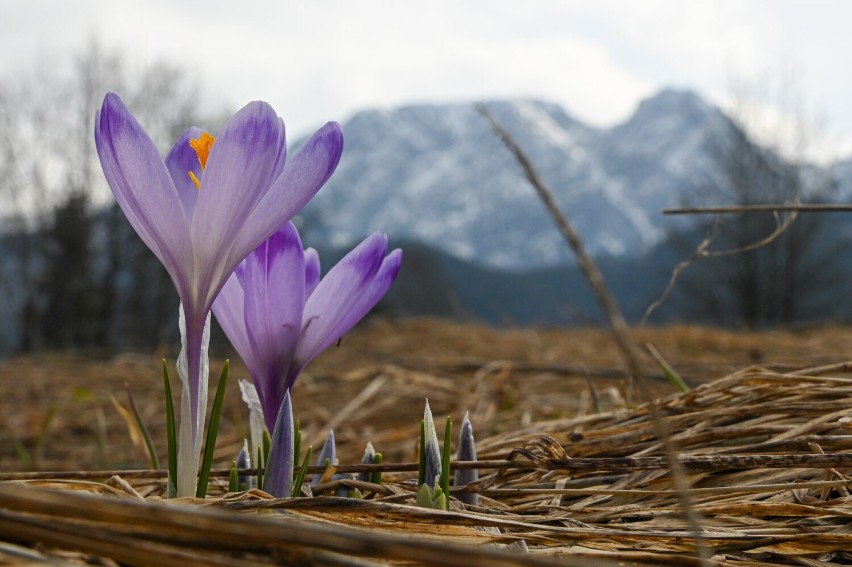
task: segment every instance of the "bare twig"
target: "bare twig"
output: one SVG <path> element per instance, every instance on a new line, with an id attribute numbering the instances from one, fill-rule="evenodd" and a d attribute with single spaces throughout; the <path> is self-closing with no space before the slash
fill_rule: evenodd
<path id="1" fill-rule="evenodd" d="M 706 255 L 705 252 L 719 232 L 718 227 L 718 216 L 710 234 L 700 242 L 690 257 L 677 264 L 673 270 L 668 284 L 659 298 L 648 306 L 640 322 L 640 327 L 644 326 L 652 313 L 667 299 L 674 287 L 682 272 L 694 263 L 700 258 Z"/>
<path id="2" fill-rule="evenodd" d="M 798 468 L 852 468 L 852 453 L 789 453 L 783 454 L 767 453 L 694 455 L 679 455 L 676 461 L 689 472 L 698 472 L 764 468 L 771 469 Z M 473 461 L 452 461 L 451 468 L 456 469 L 562 470 L 578 473 L 586 473 L 598 471 L 612 473 L 645 470 L 666 470 L 670 464 L 665 456 L 649 456 L 645 457 L 581 457 L 562 459 L 537 459 L 533 461 L 497 459 Z M 123 478 L 146 479 L 167 478 L 168 470 L 137 470 L 16 472 L 0 473 L 0 481 L 63 480 L 96 480 L 119 476 Z M 337 472 L 415 472 L 419 465 L 415 462 L 405 463 L 357 464 L 336 465 Z M 210 477 L 227 477 L 230 473 L 230 468 L 212 469 Z M 257 469 L 238 469 L 239 475 L 255 475 Z M 323 466 L 309 466 L 308 473 L 325 471 Z M 515 454 L 523 454 L 523 450 L 516 450 Z"/>
<path id="3" fill-rule="evenodd" d="M 763 210 L 763 206 L 759 206 L 761 210 L 735 211 L 736 207 L 727 207 L 728 212 L 772 212 L 776 222 L 776 226 L 772 233 L 758 241 L 735 249 L 715 250 L 707 250 L 719 232 L 719 217 L 717 217 L 711 232 L 696 248 L 692 255 L 675 266 L 669 281 L 661 296 L 648 307 L 645 312 L 639 326 L 644 326 L 652 313 L 667 299 L 683 271 L 702 257 L 719 257 L 737 254 L 754 250 L 767 245 L 774 241 L 790 227 L 797 217 L 798 213 L 796 209 L 788 209 L 793 211 L 781 217 L 776 209 Z M 668 209 L 663 211 L 675 211 L 670 214 L 678 214 L 682 211 L 694 210 L 703 212 L 705 209 Z M 794 207 L 794 205 L 784 205 L 781 210 L 789 210 L 784 207 Z"/>
<path id="4" fill-rule="evenodd" d="M 630 335 L 630 331 L 620 312 L 615 299 L 609 291 L 599 270 L 585 250 L 579 235 L 558 207 L 552 193 L 546 186 L 533 167 L 531 162 L 502 126 L 496 121 L 484 105 L 480 104 L 475 107 L 489 122 L 493 130 L 514 156 L 523 170 L 526 177 L 537 193 L 557 227 L 571 249 L 582 272 L 592 288 L 603 312 L 608 321 L 617 345 L 633 378 L 638 380 L 644 375 L 636 346 Z"/>
<path id="5" fill-rule="evenodd" d="M 852 204 L 793 204 L 770 204 L 750 205 L 707 207 L 697 207 L 673 208 L 663 209 L 662 214 L 669 215 L 712 214 L 739 214 L 762 213 L 781 211 L 808 212 L 852 212 Z"/>
<path id="6" fill-rule="evenodd" d="M 702 255 L 715 257 L 731 255 L 737 254 L 754 250 L 767 245 L 774 241 L 790 227 L 797 217 L 797 213 L 795 211 L 780 218 L 777 212 L 773 213 L 776 223 L 776 227 L 772 233 L 759 241 L 738 248 L 725 250 L 713 251 L 704 251 Z"/>

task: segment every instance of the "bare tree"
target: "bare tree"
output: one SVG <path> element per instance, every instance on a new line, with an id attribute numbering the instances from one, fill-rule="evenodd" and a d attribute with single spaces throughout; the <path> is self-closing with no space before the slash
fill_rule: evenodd
<path id="1" fill-rule="evenodd" d="M 755 246 L 777 230 L 780 221 L 776 214 L 766 213 L 730 216 L 716 219 L 714 242 L 703 253 L 704 258 L 686 273 L 682 285 L 694 315 L 724 323 L 737 322 L 751 328 L 785 326 L 826 316 L 830 311 L 832 298 L 842 275 L 838 261 L 840 237 L 834 219 L 827 215 L 801 214 L 775 238 L 764 245 Z M 836 185 L 830 171 L 810 164 L 806 159 L 807 139 L 804 114 L 793 106 L 786 105 L 793 128 L 784 133 L 780 128 L 755 119 L 754 105 L 740 94 L 730 112 L 731 121 L 727 134 L 712 150 L 721 174 L 697 201 L 704 205 L 740 205 L 830 202 L 835 196 Z M 709 222 L 697 220 L 697 232 L 709 232 Z"/>
<path id="2" fill-rule="evenodd" d="M 68 64 L 43 65 L 0 81 L 0 171 L 0 292 L 9 300 L 2 306 L 15 331 L 0 339 L 17 343 L 12 347 L 30 351 L 44 346 L 59 347 L 93 345 L 147 346 L 161 338 L 166 321 L 162 299 L 172 290 L 167 276 L 117 211 L 99 168 L 93 140 L 93 118 L 107 90 L 120 92 L 163 152 L 186 126 L 200 125 L 198 81 L 185 69 L 160 61 L 133 67 L 121 54 L 107 50 L 94 39 L 82 51 L 68 58 Z M 155 317 L 162 312 L 162 321 L 142 326 L 135 324 Z M 142 291 L 128 281 L 145 275 Z"/>

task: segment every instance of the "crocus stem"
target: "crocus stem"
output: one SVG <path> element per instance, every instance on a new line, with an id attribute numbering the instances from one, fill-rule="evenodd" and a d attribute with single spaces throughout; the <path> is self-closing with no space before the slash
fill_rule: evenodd
<path id="1" fill-rule="evenodd" d="M 209 311 L 199 324 L 198 318 L 191 315 L 184 320 L 183 306 L 181 309 L 182 350 L 178 360 L 178 368 L 182 383 L 180 435 L 178 454 L 178 472 L 177 493 L 178 497 L 195 496 L 197 490 L 198 474 L 203 426 L 203 420 L 206 413 L 209 362 L 207 358 L 209 339 Z"/>

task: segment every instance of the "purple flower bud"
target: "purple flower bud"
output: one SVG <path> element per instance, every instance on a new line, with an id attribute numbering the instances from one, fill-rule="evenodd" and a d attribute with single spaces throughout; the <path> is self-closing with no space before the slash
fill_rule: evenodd
<path id="1" fill-rule="evenodd" d="M 425 464 L 425 468 L 424 483 L 430 487 L 435 487 L 436 479 L 440 478 L 442 467 L 442 462 L 441 453 L 432 413 L 427 400 L 424 411 L 424 424 L 425 438 L 424 442 Z"/>
<path id="2" fill-rule="evenodd" d="M 317 459 L 316 464 L 320 466 L 325 466 L 327 460 L 330 465 L 337 465 L 335 440 L 333 430 L 330 430 L 323 446 Z M 315 473 L 312 478 L 311 484 L 318 484 L 322 478 L 323 473 Z"/>
<path id="3" fill-rule="evenodd" d="M 466 412 L 462 423 L 456 460 L 459 461 L 477 461 L 475 442 L 473 434 L 472 424 L 469 419 L 469 412 Z M 455 473 L 454 486 L 459 487 L 478 481 L 478 469 L 457 469 Z M 457 495 L 459 500 L 465 504 L 474 505 L 478 505 L 478 494 L 465 492 Z"/>
<path id="4" fill-rule="evenodd" d="M 236 464 L 237 469 L 246 469 L 251 467 L 250 451 L 249 450 L 248 441 L 244 439 L 244 444 L 237 457 Z M 253 477 L 247 476 L 238 476 L 238 486 L 245 486 L 248 491 L 253 487 L 254 481 Z"/>
<path id="5" fill-rule="evenodd" d="M 361 464 L 373 464 L 375 459 L 376 453 L 371 443 L 368 442 L 361 460 Z M 356 478 L 361 481 L 365 482 L 369 482 L 370 478 L 370 472 L 365 471 L 357 474 Z"/>
<path id="6" fill-rule="evenodd" d="M 294 426 L 292 408 L 289 390 L 285 393 L 275 426 L 270 448 L 263 489 L 268 493 L 277 498 L 290 497 L 293 491 L 294 461 Z"/>

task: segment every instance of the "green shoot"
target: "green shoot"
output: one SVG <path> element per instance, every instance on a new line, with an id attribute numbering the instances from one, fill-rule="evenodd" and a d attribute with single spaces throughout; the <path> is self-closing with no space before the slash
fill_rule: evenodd
<path id="1" fill-rule="evenodd" d="M 258 463 L 256 467 L 257 471 L 256 479 L 258 488 L 263 488 L 264 475 L 265 471 L 264 466 L 262 459 L 262 454 L 263 450 L 260 446 L 257 449 L 257 463 Z"/>
<path id="2" fill-rule="evenodd" d="M 238 475 L 236 461 L 232 461 L 229 476 L 229 483 L 228 492 L 235 492 L 239 491 L 239 477 Z"/>
<path id="3" fill-rule="evenodd" d="M 451 447 L 452 424 L 450 416 L 447 416 L 446 420 L 444 440 L 443 450 L 442 454 L 441 487 L 444 497 L 445 509 L 449 511 L 449 501 L 448 497 L 450 493 L 449 490 Z"/>
<path id="4" fill-rule="evenodd" d="M 176 494 L 177 464 L 177 439 L 173 401 L 172 396 L 166 360 L 162 359 L 166 412 L 167 444 L 168 466 L 167 493 L 167 498 L 174 498 Z"/>
<path id="5" fill-rule="evenodd" d="M 312 451 L 312 447 L 308 446 L 306 450 L 305 455 L 300 468 L 294 480 L 292 497 L 298 497 L 301 493 L 301 488 L 305 478 L 309 464 Z M 295 457 L 299 457 L 297 453 Z"/>
<path id="6" fill-rule="evenodd" d="M 294 467 L 299 467 L 299 461 L 298 461 L 301 449 L 301 440 L 300 420 L 296 419 L 298 420 L 294 420 Z"/>
<path id="7" fill-rule="evenodd" d="M 268 463 L 268 459 L 271 446 L 271 437 L 269 432 L 264 428 L 262 441 L 263 445 L 263 452 L 262 456 L 263 458 L 262 462 L 265 468 L 266 463 Z"/>
<path id="8" fill-rule="evenodd" d="M 425 422 L 421 418 L 420 425 L 419 461 L 419 465 L 418 486 L 424 485 L 425 481 L 426 464 L 425 443 L 426 439 L 425 426 Z"/>
<path id="9" fill-rule="evenodd" d="M 227 381 L 229 365 L 229 360 L 226 360 L 223 367 L 209 421 L 207 427 L 207 431 L 205 443 L 199 475 L 198 485 L 196 495 L 197 498 L 205 498 L 206 496 L 216 439 L 218 432 L 218 428 L 224 402 L 225 388 Z"/>
<path id="10" fill-rule="evenodd" d="M 370 475 L 369 482 L 376 484 L 381 484 L 382 480 L 382 471 L 373 471 Z M 373 460 L 373 464 L 381 464 L 383 461 L 383 457 L 381 453 L 376 453 Z"/>

